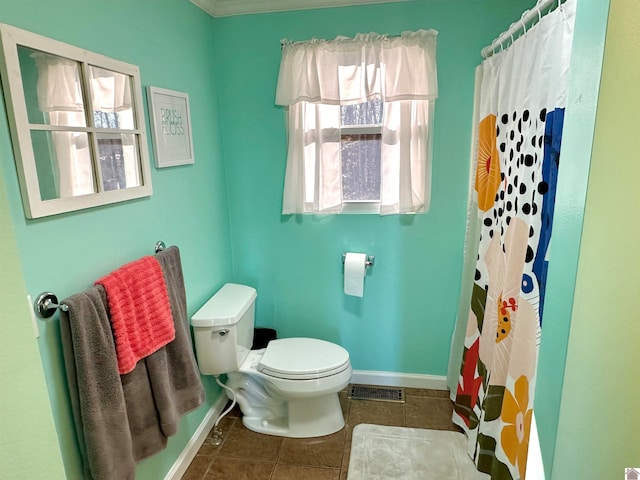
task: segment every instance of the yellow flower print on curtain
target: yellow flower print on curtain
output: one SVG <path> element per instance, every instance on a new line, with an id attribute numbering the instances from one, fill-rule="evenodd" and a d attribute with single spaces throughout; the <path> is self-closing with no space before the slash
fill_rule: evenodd
<path id="1" fill-rule="evenodd" d="M 527 457 L 529 440 L 532 418 L 532 410 L 529 406 L 529 382 L 526 376 L 520 376 L 515 383 L 513 395 L 507 388 L 504 395 L 502 411 L 502 420 L 505 425 L 502 429 L 501 436 L 501 446 L 510 462 L 518 468 L 520 480 L 525 480 L 525 472 Z"/>
<path id="2" fill-rule="evenodd" d="M 491 208 L 495 201 L 495 197 L 501 182 L 501 178 L 499 154 L 496 143 L 496 115 L 490 114 L 479 123 L 478 129 L 479 135 L 478 154 L 475 187 L 478 194 L 478 207 L 481 211 L 485 212 Z"/>

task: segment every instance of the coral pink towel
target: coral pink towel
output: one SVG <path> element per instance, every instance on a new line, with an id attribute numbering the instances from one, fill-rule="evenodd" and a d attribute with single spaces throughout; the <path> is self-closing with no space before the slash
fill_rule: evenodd
<path id="1" fill-rule="evenodd" d="M 174 340 L 175 330 L 167 288 L 160 263 L 153 257 L 147 256 L 125 265 L 95 282 L 105 287 L 110 313 L 110 318 L 114 336 L 118 368 L 121 375 L 131 372 L 135 367 L 137 362 Z"/>

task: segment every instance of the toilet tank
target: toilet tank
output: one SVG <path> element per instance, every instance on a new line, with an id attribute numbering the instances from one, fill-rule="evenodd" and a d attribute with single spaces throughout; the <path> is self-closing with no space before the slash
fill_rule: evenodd
<path id="1" fill-rule="evenodd" d="M 251 349 L 254 330 L 255 300 L 257 296 L 255 288 L 230 283 L 225 285 L 212 297 L 192 316 L 191 323 L 194 330 L 195 347 L 198 366 L 202 374 L 217 375 L 237 371 Z"/>

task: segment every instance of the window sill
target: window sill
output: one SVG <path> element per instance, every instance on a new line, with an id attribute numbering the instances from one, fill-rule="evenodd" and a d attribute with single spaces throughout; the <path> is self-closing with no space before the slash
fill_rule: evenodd
<path id="1" fill-rule="evenodd" d="M 380 215 L 380 202 L 354 201 L 352 202 L 344 202 L 342 212 L 341 210 L 340 214 L 373 214 Z"/>

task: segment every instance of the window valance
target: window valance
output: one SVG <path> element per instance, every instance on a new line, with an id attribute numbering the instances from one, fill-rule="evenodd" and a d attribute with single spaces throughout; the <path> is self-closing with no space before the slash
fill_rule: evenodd
<path id="1" fill-rule="evenodd" d="M 435 100 L 438 95 L 436 68 L 436 50 L 437 31 L 431 29 L 403 33 L 399 36 L 380 35 L 376 33 L 359 34 L 352 38 L 340 36 L 331 41 L 314 39 L 307 42 L 284 42 L 276 95 L 276 104 L 286 106 L 292 105 L 301 101 L 340 105 L 364 102 L 377 96 L 384 98 L 386 102 L 405 100 Z"/>

